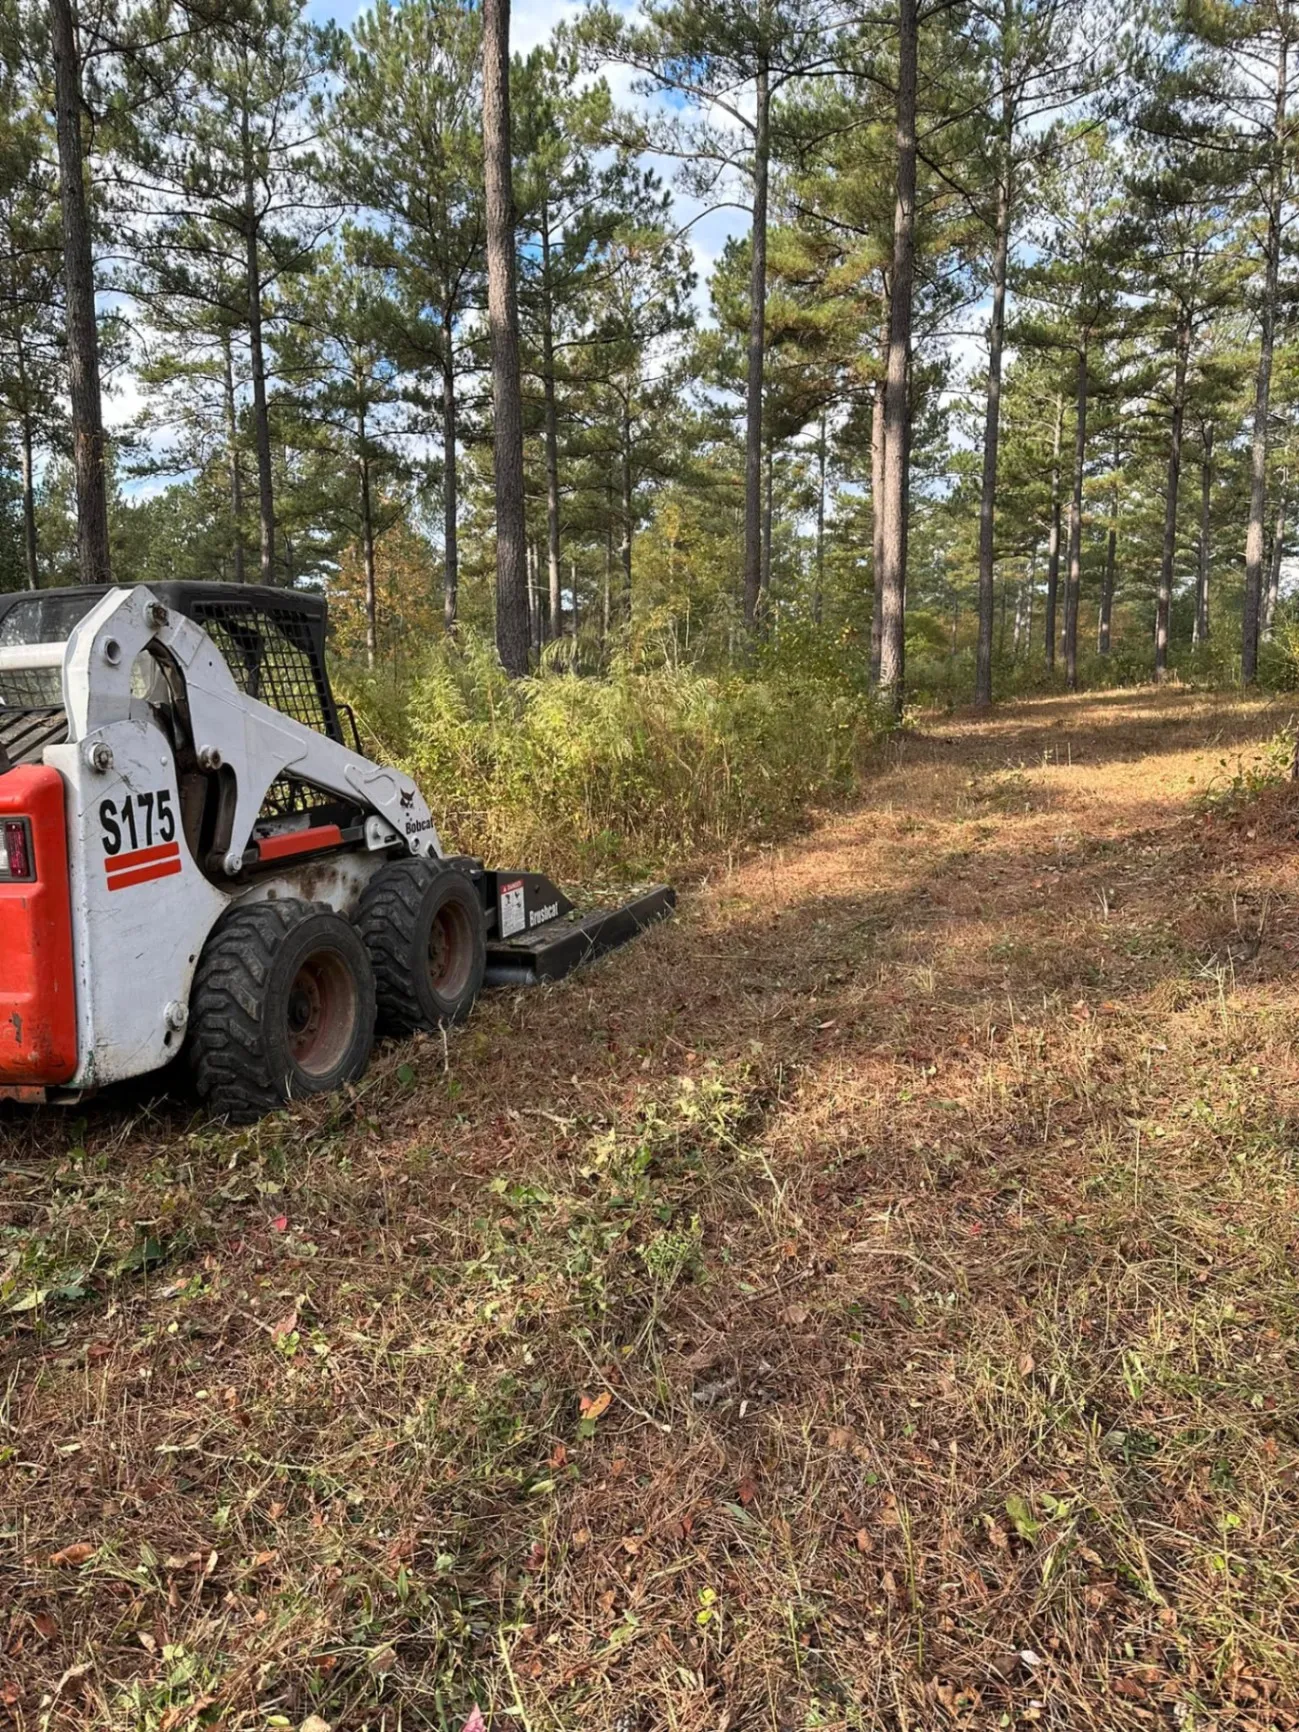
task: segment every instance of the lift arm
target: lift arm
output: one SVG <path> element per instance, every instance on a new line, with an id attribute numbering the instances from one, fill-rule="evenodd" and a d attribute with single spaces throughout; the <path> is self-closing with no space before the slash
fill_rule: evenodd
<path id="1" fill-rule="evenodd" d="M 195 749 L 202 767 L 215 770 L 224 765 L 234 777 L 237 800 L 223 869 L 232 877 L 240 873 L 266 793 L 286 773 L 381 818 L 393 833 L 384 840 L 401 839 L 412 855 L 442 857 L 443 851 L 430 811 L 414 782 L 394 769 L 381 766 L 242 692 L 209 636 L 192 620 L 163 606 L 145 585 L 106 594 L 74 629 L 62 650 L 62 677 L 70 740 L 78 745 L 88 766 L 106 768 L 101 754 L 112 749 L 97 738 L 102 729 L 147 709 L 146 701 L 132 695 L 132 673 L 141 655 L 166 656 L 183 677 Z"/>

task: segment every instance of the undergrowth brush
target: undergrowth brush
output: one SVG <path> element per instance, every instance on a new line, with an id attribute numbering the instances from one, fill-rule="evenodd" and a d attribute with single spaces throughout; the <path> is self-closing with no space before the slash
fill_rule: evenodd
<path id="1" fill-rule="evenodd" d="M 517 683 L 506 678 L 489 644 L 465 632 L 457 644 L 440 646 L 402 688 L 356 672 L 344 672 L 342 683 L 380 755 L 401 763 L 419 781 L 449 847 L 502 861 L 519 861 L 590 880 L 633 878 L 662 870 L 688 856 L 725 851 L 797 825 L 810 808 L 851 792 L 862 751 L 878 729 L 870 704 L 841 681 L 807 672 L 718 677 L 675 666 L 640 669 L 618 662 L 605 678 L 583 678 L 553 667 Z"/>

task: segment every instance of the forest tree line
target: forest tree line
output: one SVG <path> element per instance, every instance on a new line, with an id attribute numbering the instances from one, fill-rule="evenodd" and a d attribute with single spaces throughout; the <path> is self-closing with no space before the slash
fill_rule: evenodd
<path id="1" fill-rule="evenodd" d="M 496 636 L 513 672 L 548 656 L 594 670 L 621 648 L 742 668 L 779 653 L 833 663 L 899 711 L 909 679 L 975 695 L 1048 674 L 1069 684 L 1199 660 L 1251 682 L 1287 611 L 1281 594 L 1298 495 L 1294 322 L 1295 147 L 1292 0 L 1193 0 L 1132 12 L 1101 0 L 890 0 L 882 9 L 810 0 L 647 0 L 634 15 L 601 2 L 509 66 L 503 227 L 516 281 L 522 467 L 508 467 L 488 315 L 493 117 L 482 9 L 463 0 L 380 0 L 348 30 L 312 23 L 298 0 L 5 0 L 0 179 L 0 587 L 198 577 L 328 589 L 348 653 L 394 667 L 463 620 Z M 739 231 L 700 277 L 691 232 L 717 208 L 737 209 Z M 495 579 L 497 525 L 512 499 L 522 512 L 514 601 Z"/>

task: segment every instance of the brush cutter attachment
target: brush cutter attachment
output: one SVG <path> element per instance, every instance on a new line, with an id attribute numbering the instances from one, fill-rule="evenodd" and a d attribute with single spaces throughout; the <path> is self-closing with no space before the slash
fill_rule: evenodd
<path id="1" fill-rule="evenodd" d="M 580 965 L 631 940 L 645 928 L 672 912 L 676 903 L 676 891 L 666 884 L 652 887 L 621 906 L 580 914 L 562 891 L 545 876 L 529 872 L 486 869 L 480 861 L 464 859 L 453 862 L 468 873 L 478 887 L 484 910 L 487 958 L 485 987 L 526 986 L 560 979 Z"/>

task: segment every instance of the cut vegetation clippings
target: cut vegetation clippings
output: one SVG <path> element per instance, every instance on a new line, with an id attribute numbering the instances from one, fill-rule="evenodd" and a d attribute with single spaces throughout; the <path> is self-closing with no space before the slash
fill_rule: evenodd
<path id="1" fill-rule="evenodd" d="M 625 1728 L 1290 1727 L 1299 1724 L 1298 1052 L 1299 812 L 1289 785 L 1237 783 L 1286 716 L 1262 705 L 1145 692 L 1033 703 L 880 747 L 861 809 L 702 882 L 674 924 L 553 991 L 496 994 L 455 1037 L 394 1049 L 354 1095 L 235 1133 L 193 1129 L 182 1106 L 104 1096 L 77 1119 L 5 1111 L 0 1704 L 21 1732 L 299 1729 Z"/>

